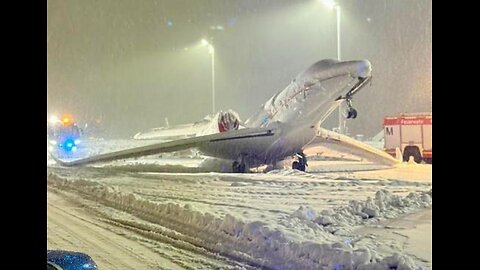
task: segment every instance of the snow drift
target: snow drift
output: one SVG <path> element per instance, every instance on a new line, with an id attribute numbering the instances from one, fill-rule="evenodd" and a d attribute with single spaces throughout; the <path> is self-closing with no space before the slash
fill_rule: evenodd
<path id="1" fill-rule="evenodd" d="M 96 181 L 80 179 L 63 178 L 51 172 L 47 177 L 49 186 L 68 191 L 74 191 L 86 198 L 131 214 L 150 223 L 152 233 L 158 230 L 156 224 L 177 231 L 169 236 L 179 238 L 193 245 L 202 247 L 213 252 L 260 267 L 270 269 L 415 269 L 412 259 L 400 254 L 394 254 L 389 257 L 379 258 L 376 253 L 368 249 L 355 249 L 350 245 L 343 242 L 329 243 L 320 243 L 312 241 L 299 242 L 283 231 L 272 228 L 261 220 L 247 223 L 238 218 L 227 214 L 222 218 L 218 218 L 209 213 L 203 213 L 193 208 L 188 204 L 182 205 L 170 203 L 161 203 L 153 202 L 132 193 L 126 193 Z M 329 212 L 322 211 L 318 217 L 313 209 L 306 207 L 292 213 L 292 219 L 307 220 L 313 228 L 324 234 L 333 234 L 343 226 L 360 223 L 380 217 L 387 217 L 419 207 L 431 206 L 431 192 L 418 194 L 412 193 L 404 198 L 393 195 L 385 191 L 378 191 L 374 199 L 368 199 L 364 202 L 351 201 L 348 206 Z"/>

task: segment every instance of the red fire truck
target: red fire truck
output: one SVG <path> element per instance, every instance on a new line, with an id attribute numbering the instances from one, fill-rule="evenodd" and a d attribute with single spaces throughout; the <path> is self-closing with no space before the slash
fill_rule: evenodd
<path id="1" fill-rule="evenodd" d="M 403 161 L 408 161 L 411 155 L 413 157 L 415 162 L 419 163 L 423 160 L 427 163 L 432 163 L 432 113 L 416 113 L 412 114 L 402 114 L 398 116 L 384 117 L 384 125 L 385 151 L 395 157 L 397 146 L 400 150 L 403 157 Z"/>

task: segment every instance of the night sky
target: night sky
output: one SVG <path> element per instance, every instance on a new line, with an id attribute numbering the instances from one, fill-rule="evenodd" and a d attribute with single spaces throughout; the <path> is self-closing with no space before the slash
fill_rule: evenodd
<path id="1" fill-rule="evenodd" d="M 51 114 L 72 113 L 79 122 L 100 121 L 106 136 L 129 137 L 139 131 L 163 125 L 166 116 L 172 125 L 198 121 L 211 112 L 211 57 L 207 48 L 200 45 L 200 40 L 205 37 L 215 47 L 216 110 L 234 109 L 245 121 L 263 103 L 274 94 L 284 88 L 299 73 L 318 60 L 337 57 L 336 14 L 317 0 L 174 0 L 167 1 L 86 0 L 47 0 L 47 117 Z M 341 10 L 341 60 L 369 59 L 373 68 L 372 86 L 363 89 L 354 99 L 354 104 L 359 113 L 357 119 L 347 121 L 350 133 L 372 136 L 381 130 L 383 117 L 403 112 L 424 112 L 432 110 L 432 4 L 430 0 L 338 0 Z M 330 129 L 339 123 L 336 112 L 325 122 L 325 127 Z"/>

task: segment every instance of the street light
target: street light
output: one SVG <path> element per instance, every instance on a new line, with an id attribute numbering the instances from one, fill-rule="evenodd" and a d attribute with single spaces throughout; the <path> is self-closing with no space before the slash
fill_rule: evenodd
<path id="1" fill-rule="evenodd" d="M 337 60 L 340 61 L 341 59 L 341 47 L 340 34 L 341 10 L 339 5 L 332 0 L 322 0 L 323 4 L 329 8 L 330 10 L 335 9 L 336 11 L 336 18 L 337 24 L 336 22 L 337 34 Z M 342 114 L 342 102 L 339 107 L 339 133 L 344 134 L 345 132 L 345 123 L 344 118 Z"/>
<path id="2" fill-rule="evenodd" d="M 211 55 L 212 81 L 212 112 L 214 115 L 216 111 L 215 108 L 215 80 L 214 63 L 214 59 L 215 53 L 213 45 L 209 43 L 206 39 L 202 39 L 201 44 L 204 46 L 208 47 L 208 51 Z"/>
<path id="3" fill-rule="evenodd" d="M 341 10 L 339 5 L 332 0 L 322 0 L 322 1 L 326 7 L 328 7 L 330 10 L 335 9 L 336 11 L 336 16 L 337 26 L 336 24 L 337 30 L 337 58 L 340 62 L 341 58 L 340 41 L 340 26 Z"/>

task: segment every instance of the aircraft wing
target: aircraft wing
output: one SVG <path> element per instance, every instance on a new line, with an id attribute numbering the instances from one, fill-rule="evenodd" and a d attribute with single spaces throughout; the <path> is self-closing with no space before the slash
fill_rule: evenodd
<path id="1" fill-rule="evenodd" d="M 219 133 L 170 141 L 153 144 L 145 146 L 127 149 L 83 158 L 69 161 L 63 161 L 55 157 L 51 154 L 52 158 L 59 164 L 63 166 L 73 166 L 84 165 L 99 162 L 103 162 L 150 155 L 167 152 L 172 152 L 197 147 L 203 143 L 222 141 L 229 141 L 247 138 L 267 136 L 273 136 L 276 129 L 273 127 L 265 127 L 263 128 L 247 128 Z"/>
<path id="2" fill-rule="evenodd" d="M 321 145 L 323 147 L 336 151 L 355 155 L 364 159 L 383 164 L 388 165 L 393 165 L 401 162 L 385 152 L 367 144 L 344 135 L 335 132 L 320 128 L 317 134 L 317 138 L 309 145 L 311 146 L 317 144 Z"/>

